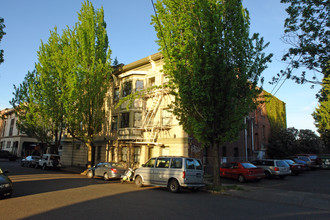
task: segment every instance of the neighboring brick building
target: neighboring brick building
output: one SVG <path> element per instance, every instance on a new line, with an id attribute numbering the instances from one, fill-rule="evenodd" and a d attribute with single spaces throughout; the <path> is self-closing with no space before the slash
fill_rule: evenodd
<path id="1" fill-rule="evenodd" d="M 92 154 L 95 158 L 95 162 L 106 161 L 110 161 L 119 162 L 131 167 L 139 167 L 148 160 L 152 156 L 170 155 L 177 156 L 192 156 L 202 158 L 207 167 L 210 161 L 210 157 L 207 150 L 202 150 L 197 142 L 185 133 L 179 123 L 170 111 L 168 106 L 174 98 L 165 89 L 155 90 L 147 95 L 134 100 L 129 109 L 125 108 L 128 102 L 124 103 L 116 110 L 114 107 L 120 99 L 134 92 L 157 85 L 162 85 L 168 80 L 164 75 L 162 71 L 163 63 L 162 56 L 159 52 L 150 56 L 124 66 L 120 66 L 114 73 L 114 81 L 109 92 L 105 108 L 108 116 L 104 119 L 104 129 L 95 142 L 95 148 Z M 247 129 L 241 132 L 239 140 L 234 142 L 220 147 L 220 153 L 221 161 L 228 160 L 245 160 L 258 157 L 264 157 L 266 148 L 271 130 L 271 126 L 267 115 L 266 104 L 261 104 L 259 109 L 249 115 L 246 121 L 247 125 Z M 62 157 L 62 161 L 65 165 L 80 166 L 87 166 L 87 147 L 76 140 L 72 140 L 69 135 L 63 138 Z M 284 112 L 282 108 L 283 117 L 285 118 L 285 105 L 284 105 Z"/>

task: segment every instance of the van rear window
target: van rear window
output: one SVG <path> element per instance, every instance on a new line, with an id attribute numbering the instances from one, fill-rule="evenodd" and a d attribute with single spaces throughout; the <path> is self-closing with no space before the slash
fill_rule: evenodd
<path id="1" fill-rule="evenodd" d="M 194 160 L 195 162 L 195 166 L 197 170 L 202 170 L 202 166 L 199 160 Z"/>
<path id="2" fill-rule="evenodd" d="M 194 160 L 192 159 L 186 159 L 186 165 L 187 169 L 195 169 L 195 167 Z"/>
<path id="3" fill-rule="evenodd" d="M 172 157 L 171 168 L 175 168 L 179 169 L 182 168 L 182 158 L 173 158 Z"/>

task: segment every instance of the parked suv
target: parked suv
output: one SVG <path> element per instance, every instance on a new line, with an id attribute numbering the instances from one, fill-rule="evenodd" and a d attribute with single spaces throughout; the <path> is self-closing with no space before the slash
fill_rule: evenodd
<path id="1" fill-rule="evenodd" d="M 48 168 L 60 169 L 61 167 L 60 156 L 55 154 L 43 154 L 40 160 L 36 163 L 35 168 L 42 167 L 43 171 L 44 170 Z"/>
<path id="2" fill-rule="evenodd" d="M 266 177 L 278 176 L 283 179 L 288 175 L 292 174 L 291 173 L 290 167 L 285 161 L 281 160 L 267 159 L 263 159 L 265 160 L 256 160 L 251 163 L 258 167 L 263 168 L 265 173 Z"/>
<path id="3" fill-rule="evenodd" d="M 139 188 L 143 185 L 152 185 L 166 187 L 172 192 L 179 192 L 181 187 L 186 187 L 192 189 L 197 189 L 204 186 L 204 180 L 203 176 L 204 174 L 202 164 L 198 159 L 185 157 L 165 156 L 158 157 L 152 158 L 135 171 L 134 177 L 135 183 Z"/>

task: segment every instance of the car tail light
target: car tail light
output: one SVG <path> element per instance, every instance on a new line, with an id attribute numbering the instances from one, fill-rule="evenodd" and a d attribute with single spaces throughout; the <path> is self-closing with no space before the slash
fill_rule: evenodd
<path id="1" fill-rule="evenodd" d="M 117 173 L 117 170 L 113 168 L 111 168 L 111 171 L 115 173 Z"/>
<path id="2" fill-rule="evenodd" d="M 280 168 L 276 167 L 275 166 L 274 171 L 279 171 L 279 169 Z"/>
<path id="3" fill-rule="evenodd" d="M 186 175 L 186 173 L 187 172 L 183 171 L 182 176 L 183 179 L 185 179 Z"/>

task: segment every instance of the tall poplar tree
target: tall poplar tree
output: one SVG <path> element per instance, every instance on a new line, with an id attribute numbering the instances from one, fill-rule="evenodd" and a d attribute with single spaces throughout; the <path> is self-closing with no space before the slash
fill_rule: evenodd
<path id="1" fill-rule="evenodd" d="M 95 11 L 91 2 L 85 1 L 82 5 L 81 11 L 78 14 L 78 21 L 73 30 L 64 32 L 63 37 L 64 41 L 66 41 L 68 46 L 65 52 L 70 62 L 68 69 L 67 82 L 67 89 L 68 95 L 64 103 L 66 111 L 66 118 L 69 131 L 74 137 L 84 142 L 88 148 L 88 160 L 89 166 L 94 165 L 94 155 L 95 149 L 94 142 L 95 138 L 99 133 L 104 125 L 105 111 L 104 107 L 105 97 L 110 85 L 111 75 L 112 70 L 110 57 L 111 51 L 108 45 L 108 37 L 106 31 L 106 24 L 104 20 L 104 12 L 103 7 Z"/>
<path id="2" fill-rule="evenodd" d="M 60 143 L 64 129 L 68 129 L 69 133 L 75 138 L 85 143 L 88 148 L 88 160 L 89 166 L 94 165 L 94 157 L 92 153 L 95 149 L 93 142 L 101 130 L 104 124 L 105 112 L 104 105 L 105 97 L 110 85 L 111 75 L 112 70 L 110 57 L 111 51 L 109 47 L 103 8 L 95 10 L 91 2 L 85 1 L 78 16 L 79 21 L 72 29 L 68 28 L 64 30 L 62 35 L 58 34 L 56 29 L 50 32 L 50 36 L 47 43 L 42 42 L 38 54 L 38 62 L 36 66 L 37 71 L 28 74 L 25 80 L 19 87 L 15 87 L 14 98 L 12 102 L 17 111 L 22 117 L 21 122 L 31 131 L 36 131 L 34 136 L 38 137 L 46 134 L 48 143 L 50 135 L 50 143 L 54 143 L 57 147 Z"/>
<path id="3" fill-rule="evenodd" d="M 260 91 L 257 87 L 262 72 L 266 67 L 266 63 L 270 61 L 271 55 L 266 56 L 262 51 L 267 45 L 255 33 L 251 38 L 249 32 L 249 13 L 244 9 L 240 0 L 187 0 L 183 1 L 167 0 L 158 0 L 155 6 L 157 15 L 152 17 L 152 21 L 157 32 L 159 46 L 164 58 L 164 72 L 169 76 L 173 94 L 175 95 L 174 112 L 186 132 L 192 135 L 206 147 L 210 147 L 212 151 L 214 185 L 220 185 L 219 170 L 219 146 L 227 142 L 231 142 L 237 139 L 239 132 L 244 126 L 244 119 L 256 106 L 256 99 Z"/>

